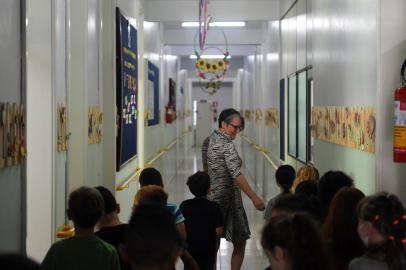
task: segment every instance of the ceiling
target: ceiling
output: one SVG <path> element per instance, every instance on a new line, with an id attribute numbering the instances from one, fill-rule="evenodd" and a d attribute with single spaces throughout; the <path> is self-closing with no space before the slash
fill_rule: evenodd
<path id="1" fill-rule="evenodd" d="M 223 48 L 227 41 L 230 54 L 237 56 L 253 55 L 258 45 L 262 43 L 264 39 L 264 34 L 263 30 L 267 22 L 271 20 L 278 20 L 279 16 L 279 0 L 208 0 L 208 12 L 212 17 L 214 21 L 246 21 L 246 26 L 242 28 L 222 28 L 222 30 L 215 28 L 209 29 L 206 44 Z M 153 22 L 160 22 L 163 30 L 163 43 L 165 44 L 167 52 L 174 55 L 188 55 L 193 54 L 196 41 L 196 34 L 197 28 L 185 28 L 181 27 L 181 21 L 198 21 L 198 0 L 145 0 L 145 20 Z"/>

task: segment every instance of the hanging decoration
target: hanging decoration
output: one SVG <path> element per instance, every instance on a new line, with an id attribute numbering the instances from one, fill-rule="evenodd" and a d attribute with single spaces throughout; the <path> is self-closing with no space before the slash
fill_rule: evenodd
<path id="1" fill-rule="evenodd" d="M 225 50 L 214 46 L 206 47 L 205 45 L 210 23 L 212 22 L 212 17 L 207 14 L 207 0 L 199 0 L 199 28 L 198 32 L 199 40 L 199 50 L 197 50 L 197 32 L 194 39 L 194 49 L 196 57 L 196 63 L 195 68 L 200 80 L 199 85 L 202 90 L 210 95 L 212 95 L 216 93 L 220 87 L 221 82 L 229 68 L 229 56 L 227 40 L 224 31 L 220 29 L 223 35 L 225 43 Z M 206 55 L 210 54 L 208 53 L 223 56 L 221 59 L 207 59 Z"/>

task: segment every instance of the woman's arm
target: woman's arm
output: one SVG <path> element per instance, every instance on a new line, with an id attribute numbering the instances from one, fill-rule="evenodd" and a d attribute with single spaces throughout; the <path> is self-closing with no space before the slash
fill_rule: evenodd
<path id="1" fill-rule="evenodd" d="M 257 210 L 263 211 L 265 208 L 265 204 L 262 198 L 259 197 L 255 192 L 249 185 L 244 175 L 241 174 L 235 178 L 237 183 L 237 184 L 246 195 L 250 198 L 254 205 Z"/>

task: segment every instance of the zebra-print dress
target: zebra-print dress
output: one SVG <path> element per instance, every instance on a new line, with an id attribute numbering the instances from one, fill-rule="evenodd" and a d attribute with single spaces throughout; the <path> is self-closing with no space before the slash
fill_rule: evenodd
<path id="1" fill-rule="evenodd" d="M 247 240 L 250 236 L 250 232 L 247 217 L 243 205 L 241 191 L 234 179 L 241 174 L 242 161 L 231 139 L 225 134 L 216 129 L 205 141 L 202 148 L 203 163 L 207 162 L 208 175 L 210 176 L 211 190 L 206 198 L 219 204 L 222 210 L 224 221 L 224 231 L 223 236 L 228 241 L 235 243 Z"/>

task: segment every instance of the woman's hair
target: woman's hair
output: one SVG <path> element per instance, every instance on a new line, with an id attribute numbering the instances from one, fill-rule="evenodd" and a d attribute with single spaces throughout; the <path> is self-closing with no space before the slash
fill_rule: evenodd
<path id="1" fill-rule="evenodd" d="M 292 189 L 295 190 L 299 183 L 303 182 L 304 181 L 313 181 L 318 182 L 319 178 L 319 173 L 317 169 L 313 166 L 309 165 L 303 165 L 298 171 L 295 179 L 293 183 Z"/>
<path id="2" fill-rule="evenodd" d="M 301 214 L 296 214 L 291 216 L 278 216 L 272 217 L 263 230 L 261 241 L 263 248 L 272 252 L 276 246 L 282 248 L 291 264 L 293 270 L 326 270 L 331 269 L 330 262 L 326 252 L 326 248 L 318 229 L 310 218 Z"/>
<path id="3" fill-rule="evenodd" d="M 368 221 L 372 224 L 377 231 L 386 238 L 386 242 L 379 244 L 367 247 L 367 255 L 372 256 L 384 252 L 386 261 L 388 264 L 390 270 L 398 270 L 405 269 L 406 266 L 404 261 L 402 262 L 401 256 L 404 256 L 406 239 L 405 231 L 406 227 L 406 217 L 404 207 L 398 198 L 392 194 L 384 192 L 364 198 L 358 205 L 358 215 L 361 220 Z"/>
<path id="4" fill-rule="evenodd" d="M 338 269 L 346 269 L 350 260 L 363 254 L 363 242 L 359 239 L 357 230 L 358 224 L 357 210 L 356 212 L 357 204 L 366 196 L 359 190 L 352 187 L 344 187 L 334 196 L 330 206 L 328 214 L 322 228 L 322 231 L 326 239 L 329 243 L 335 256 L 336 262 L 340 267 Z"/>

